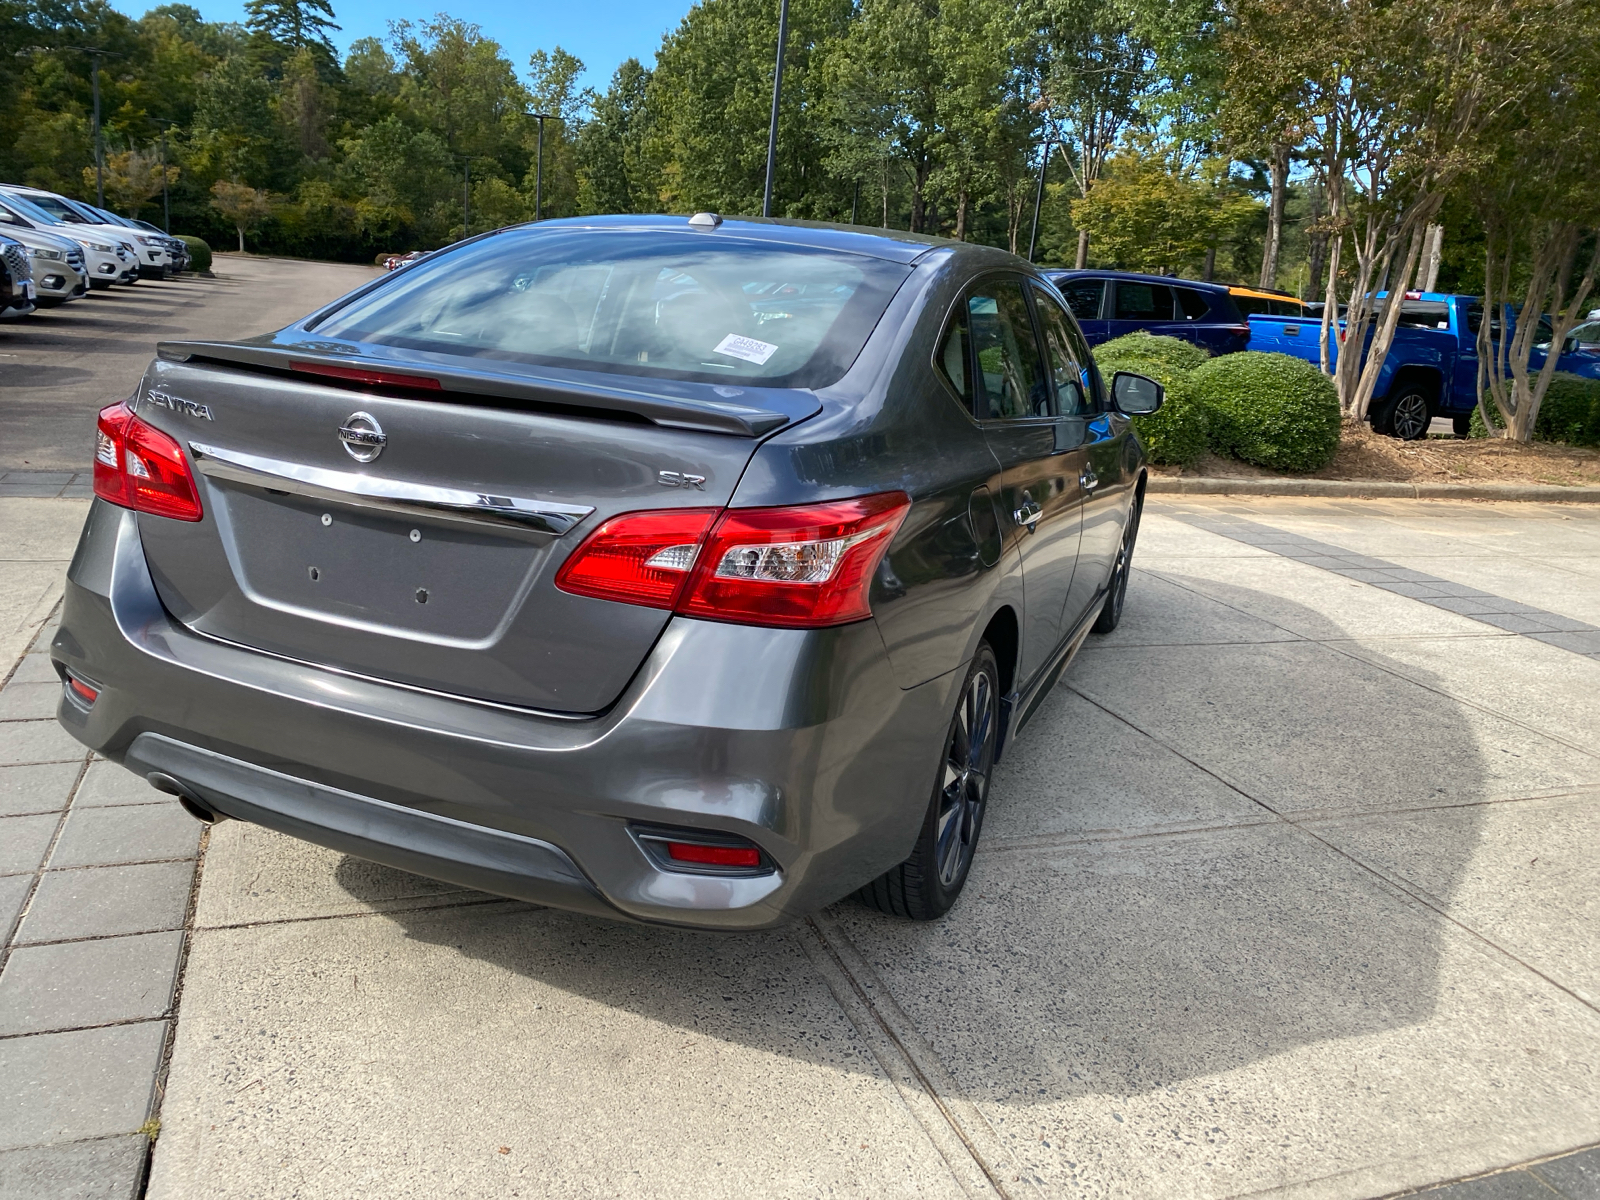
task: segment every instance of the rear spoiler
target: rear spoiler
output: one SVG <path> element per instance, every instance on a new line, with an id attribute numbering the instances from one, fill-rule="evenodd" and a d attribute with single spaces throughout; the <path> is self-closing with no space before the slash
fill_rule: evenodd
<path id="1" fill-rule="evenodd" d="M 425 363 L 398 362 L 345 354 L 331 355 L 306 347 L 225 342 L 168 341 L 157 344 L 157 356 L 164 361 L 213 363 L 275 373 L 330 385 L 361 388 L 376 386 L 446 396 L 469 396 L 510 402 L 530 408 L 560 411 L 591 410 L 595 416 L 622 416 L 667 427 L 752 437 L 762 436 L 816 410 L 800 414 L 693 395 L 704 386 L 662 379 L 649 391 L 537 375 L 515 368 L 490 371 Z"/>

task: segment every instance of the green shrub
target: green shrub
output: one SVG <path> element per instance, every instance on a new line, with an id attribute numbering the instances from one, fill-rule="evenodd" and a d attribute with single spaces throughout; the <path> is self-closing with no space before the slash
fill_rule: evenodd
<path id="1" fill-rule="evenodd" d="M 1536 439 L 1585 446 L 1600 446 L 1600 381 L 1564 372 L 1557 372 L 1552 378 L 1539 410 L 1534 431 Z"/>
<path id="2" fill-rule="evenodd" d="M 1553 377 L 1540 407 L 1534 430 L 1534 440 L 1600 447 L 1600 381 L 1559 371 Z M 1476 406 L 1472 412 L 1470 436 L 1474 438 L 1488 437 L 1480 411 Z M 1505 426 L 1491 400 L 1489 407 L 1497 431 Z"/>
<path id="3" fill-rule="evenodd" d="M 1134 417 L 1132 421 L 1151 463 L 1182 466 L 1192 463 L 1207 449 L 1209 424 L 1204 406 L 1195 396 L 1189 380 L 1190 371 L 1208 358 L 1206 351 L 1179 339 L 1134 333 L 1100 345 L 1093 353 L 1108 388 L 1116 371 L 1123 370 L 1145 375 L 1161 383 L 1167 395 L 1161 409 L 1153 415 Z"/>
<path id="4" fill-rule="evenodd" d="M 212 267 L 212 251 L 208 244 L 200 238 L 187 235 L 177 235 L 179 239 L 187 245 L 191 259 L 190 269 L 197 271 L 210 271 Z"/>
<path id="5" fill-rule="evenodd" d="M 1310 363 L 1285 354 L 1247 351 L 1212 359 L 1193 371 L 1190 382 L 1209 417 L 1212 448 L 1266 468 L 1294 472 L 1312 472 L 1330 461 L 1339 445 L 1341 416 L 1334 383 Z"/>

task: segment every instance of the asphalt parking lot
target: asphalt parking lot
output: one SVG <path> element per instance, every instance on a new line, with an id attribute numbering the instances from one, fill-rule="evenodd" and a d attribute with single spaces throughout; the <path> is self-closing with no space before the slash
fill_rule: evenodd
<path id="1" fill-rule="evenodd" d="M 230 821 L 203 838 L 163 798 L 55 731 L 44 647 L 85 500 L 23 494 L 34 475 L 0 494 L 0 1079 L 0 1196 L 149 1197 L 848 1196 L 1378 1197 L 1445 1185 L 1447 1200 L 1597 1195 L 1600 1186 L 1600 670 L 1600 511 L 1593 506 L 1155 497 L 1147 509 L 1123 626 L 1088 645 L 1002 764 L 972 882 L 943 922 L 912 925 L 845 901 L 791 930 L 724 937 L 612 924 L 453 889 Z M 60 430 L 113 397 L 127 363 L 108 355 L 102 382 L 61 403 Z"/>

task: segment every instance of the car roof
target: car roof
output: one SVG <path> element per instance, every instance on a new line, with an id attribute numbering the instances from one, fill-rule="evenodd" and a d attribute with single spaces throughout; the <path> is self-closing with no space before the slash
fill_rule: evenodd
<path id="1" fill-rule="evenodd" d="M 1228 286 L 1212 282 L 1198 281 L 1169 276 L 1162 276 L 1116 270 L 1045 268 L 1045 274 L 1055 282 L 1065 282 L 1075 279 L 1102 279 L 1170 285 L 1180 284 L 1184 286 L 1215 293 L 1227 294 L 1231 290 Z"/>
<path id="2" fill-rule="evenodd" d="M 973 248 L 967 243 L 891 229 L 879 229 L 822 222 L 748 217 L 726 217 L 714 228 L 690 226 L 688 216 L 662 215 L 613 215 L 549 220 L 538 223 L 537 229 L 590 229 L 686 232 L 705 237 L 727 237 L 836 250 L 909 265 L 937 248 Z M 510 227 L 516 229 L 536 228 L 530 224 Z"/>

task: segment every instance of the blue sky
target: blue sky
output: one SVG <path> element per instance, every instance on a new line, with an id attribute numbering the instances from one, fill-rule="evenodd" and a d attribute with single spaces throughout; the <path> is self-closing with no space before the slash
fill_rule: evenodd
<path id="1" fill-rule="evenodd" d="M 478 24 L 487 36 L 499 41 L 513 64 L 525 78 L 529 54 L 538 49 L 552 49 L 559 44 L 582 60 L 588 69 L 583 84 L 603 90 L 616 66 L 630 55 L 649 66 L 664 33 L 675 27 L 689 9 L 691 0 L 586 0 L 580 3 L 552 4 L 548 8 L 509 0 L 476 0 L 470 5 L 451 5 L 435 0 L 332 0 L 340 30 L 333 39 L 342 53 L 354 39 L 369 36 L 386 37 L 389 21 L 399 19 L 425 20 L 442 9 L 459 18 Z M 244 21 L 243 0 L 185 0 L 194 4 L 208 21 Z M 112 0 L 117 8 L 137 18 L 162 0 Z"/>

